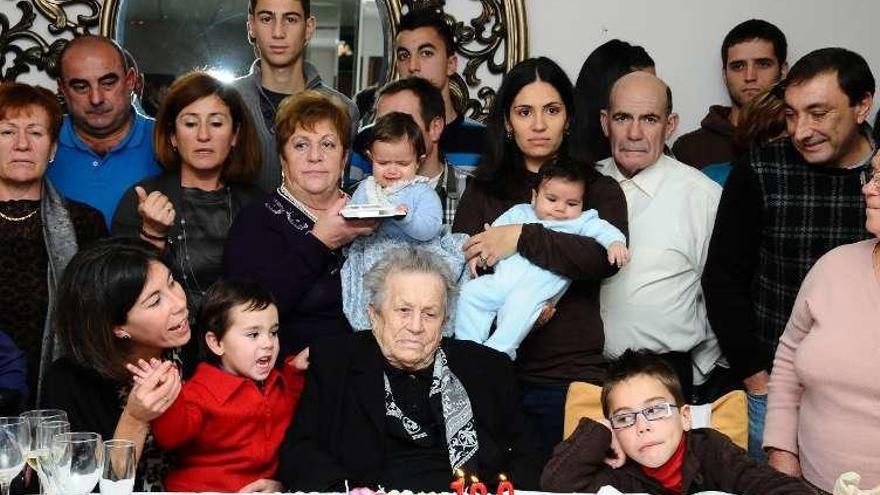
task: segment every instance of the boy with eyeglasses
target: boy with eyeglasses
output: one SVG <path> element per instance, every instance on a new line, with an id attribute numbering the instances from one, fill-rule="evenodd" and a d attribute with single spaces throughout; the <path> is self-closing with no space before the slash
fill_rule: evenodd
<path id="1" fill-rule="evenodd" d="M 601 400 L 605 419 L 599 422 L 584 417 L 574 433 L 556 448 L 542 475 L 541 486 L 543 490 L 555 492 L 595 492 L 605 485 L 610 485 L 621 491 L 657 494 L 687 494 L 705 491 L 719 491 L 745 495 L 813 494 L 813 490 L 800 480 L 788 476 L 749 458 L 746 452 L 734 444 L 724 435 L 712 429 L 691 429 L 690 407 L 685 404 L 676 374 L 661 358 L 645 351 L 626 350 L 610 367 L 602 391 Z"/>

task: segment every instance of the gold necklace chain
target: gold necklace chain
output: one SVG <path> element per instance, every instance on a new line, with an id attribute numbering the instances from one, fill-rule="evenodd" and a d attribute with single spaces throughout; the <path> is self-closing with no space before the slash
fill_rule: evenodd
<path id="1" fill-rule="evenodd" d="M 23 216 L 19 217 L 9 216 L 0 211 L 0 218 L 10 222 L 22 222 L 32 217 L 39 211 L 39 206 L 35 210 Z"/>

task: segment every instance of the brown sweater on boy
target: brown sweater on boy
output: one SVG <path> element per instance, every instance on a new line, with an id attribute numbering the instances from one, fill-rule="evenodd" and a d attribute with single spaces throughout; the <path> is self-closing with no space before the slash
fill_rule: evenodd
<path id="1" fill-rule="evenodd" d="M 802 481 L 779 472 L 769 466 L 748 458 L 746 452 L 731 442 L 728 437 L 712 429 L 696 429 L 687 433 L 687 445 L 682 468 L 682 494 L 689 494 L 712 490 L 747 495 L 813 495 L 815 491 Z M 541 490 L 553 492 L 597 492 L 603 485 L 610 485 L 623 492 L 633 492 L 666 495 L 672 493 L 661 486 L 659 482 L 645 474 L 640 465 L 629 459 L 621 468 L 613 469 L 603 462 L 610 448 L 611 434 L 607 427 L 585 417 L 571 436 L 556 447 L 553 456 L 544 469 L 541 480 Z"/>

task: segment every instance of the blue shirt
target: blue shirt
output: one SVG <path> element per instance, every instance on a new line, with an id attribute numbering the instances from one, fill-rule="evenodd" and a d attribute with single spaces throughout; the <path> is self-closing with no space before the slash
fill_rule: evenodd
<path id="1" fill-rule="evenodd" d="M 145 178 L 159 174 L 162 170 L 155 158 L 152 143 L 154 120 L 133 111 L 134 119 L 132 127 L 127 135 L 104 156 L 98 156 L 76 133 L 69 115 L 65 115 L 60 132 L 57 151 L 54 161 L 50 163 L 46 173 L 48 177 L 63 196 L 89 205 L 101 211 L 109 230 L 118 203 L 125 191 L 136 183 Z"/>

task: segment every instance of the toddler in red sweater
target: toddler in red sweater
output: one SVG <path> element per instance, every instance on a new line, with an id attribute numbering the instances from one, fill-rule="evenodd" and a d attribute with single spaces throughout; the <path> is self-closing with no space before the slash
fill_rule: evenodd
<path id="1" fill-rule="evenodd" d="M 288 364 L 282 371 L 274 368 L 279 351 L 278 330 L 278 310 L 270 293 L 255 283 L 221 279 L 206 294 L 200 316 L 207 362 L 200 363 L 194 376 L 185 384 L 172 406 L 151 424 L 158 445 L 165 450 L 177 451 L 176 461 L 165 478 L 165 491 L 178 492 L 279 492 L 282 486 L 274 479 L 278 466 L 278 451 L 303 388 L 303 375 Z"/>
<path id="2" fill-rule="evenodd" d="M 582 419 L 574 433 L 556 448 L 542 475 L 541 489 L 552 492 L 595 492 L 605 485 L 612 485 L 620 491 L 665 495 L 717 491 L 747 495 L 809 495 L 814 492 L 802 481 L 788 476 L 754 460 L 723 434 L 712 429 L 691 429 L 690 411 L 684 400 L 677 375 L 661 358 L 644 351 L 626 350 L 616 362 L 610 364 L 601 397 L 605 419 L 600 423 L 587 418 Z"/>

